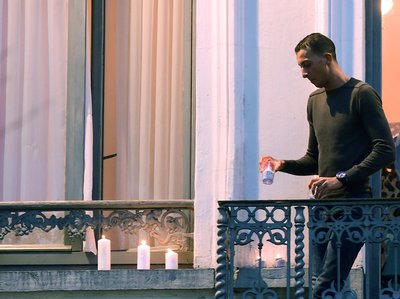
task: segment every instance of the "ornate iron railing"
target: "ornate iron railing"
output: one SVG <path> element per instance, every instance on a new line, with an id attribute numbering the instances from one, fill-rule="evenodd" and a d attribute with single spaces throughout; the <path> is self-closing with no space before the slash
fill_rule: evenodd
<path id="1" fill-rule="evenodd" d="M 337 256 L 338 269 L 336 277 L 331 286 L 322 293 L 322 298 L 358 298 L 377 299 L 400 298 L 399 277 L 400 254 L 399 250 L 400 232 L 400 204 L 398 200 L 360 200 L 326 200 L 318 202 L 313 200 L 219 201 L 216 283 L 216 299 L 235 298 L 312 298 L 312 262 L 308 267 L 306 261 L 311 260 L 314 254 L 314 245 L 323 244 L 334 239 L 334 250 L 339 250 L 345 241 L 354 244 L 365 245 L 363 272 L 363 288 L 356 293 L 347 282 L 343 283 L 343 277 L 340 277 L 340 267 L 342 256 Z M 286 246 L 286 264 L 283 269 L 264 269 L 263 259 L 267 254 L 264 249 L 266 242 L 279 246 Z M 256 266 L 252 265 L 252 261 L 248 261 L 248 266 L 237 267 L 235 258 L 239 248 L 243 249 L 255 245 L 259 261 Z M 267 274 L 277 270 L 284 277 L 283 292 L 278 294 L 277 288 L 272 287 L 273 279 Z M 380 252 L 381 243 L 385 249 L 390 248 L 390 256 L 388 261 Z M 387 273 L 382 273 L 383 265 L 393 268 Z M 290 238 L 294 235 L 293 247 Z M 290 257 L 294 253 L 294 260 Z"/>
<path id="2" fill-rule="evenodd" d="M 140 231 L 144 231 L 160 245 L 173 245 L 178 251 L 187 251 L 191 250 L 193 234 L 193 201 L 187 200 L 166 200 L 128 201 L 115 200 L 103 201 L 54 201 L 32 202 L 0 202 L 0 240 L 4 239 L 8 234 L 13 233 L 17 236 L 22 236 L 32 234 L 36 228 L 48 232 L 54 229 L 65 230 L 70 238 L 85 240 L 87 228 L 100 229 L 106 231 L 114 227 L 119 227 L 122 231 L 136 236 Z M 58 215 L 54 212 L 66 212 Z"/>

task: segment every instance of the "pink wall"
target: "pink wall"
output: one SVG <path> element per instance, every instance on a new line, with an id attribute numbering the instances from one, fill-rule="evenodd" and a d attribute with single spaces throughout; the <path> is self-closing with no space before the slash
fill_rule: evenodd
<path id="1" fill-rule="evenodd" d="M 383 16 L 382 23 L 382 94 L 383 106 L 389 122 L 400 122 L 400 97 L 399 93 L 400 67 L 400 58 L 399 54 L 400 48 L 400 40 L 399 36 L 400 32 L 400 3 L 395 3 L 395 4 L 390 12 Z"/>

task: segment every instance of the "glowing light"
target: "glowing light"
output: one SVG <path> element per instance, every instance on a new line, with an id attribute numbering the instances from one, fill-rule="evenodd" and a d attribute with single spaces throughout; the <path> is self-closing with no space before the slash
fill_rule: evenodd
<path id="1" fill-rule="evenodd" d="M 382 0 L 381 5 L 381 9 L 382 15 L 386 15 L 391 10 L 393 6 L 394 5 L 393 0 Z"/>

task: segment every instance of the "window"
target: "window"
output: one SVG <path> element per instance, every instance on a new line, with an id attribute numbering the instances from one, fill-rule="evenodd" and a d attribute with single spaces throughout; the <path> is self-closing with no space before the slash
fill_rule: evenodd
<path id="1" fill-rule="evenodd" d="M 104 109 L 104 155 L 110 158 L 103 161 L 103 198 L 108 200 L 117 199 L 139 200 L 148 199 L 190 199 L 191 181 L 191 42 L 191 17 L 192 1 L 106 1 L 105 44 L 105 86 Z M 113 249 L 126 250 L 137 246 L 137 238 L 120 232 L 116 229 L 105 233 L 110 238 Z M 140 238 L 152 239 L 142 231 Z M 157 240 L 147 240 L 157 246 Z"/>
<path id="2" fill-rule="evenodd" d="M 0 115 L 0 201 L 25 201 L 64 200 L 66 196 L 66 184 L 65 167 L 67 151 L 67 137 L 73 129 L 68 121 L 68 107 L 76 103 L 76 94 L 69 94 L 67 83 L 69 74 L 76 71 L 73 77 L 78 80 L 76 65 L 82 64 L 77 54 L 75 61 L 68 60 L 68 30 L 75 28 L 68 21 L 68 14 L 75 15 L 68 5 L 68 1 L 64 1 L 35 3 L 22 1 L 2 1 L 0 5 L 1 18 L 0 27 L 1 62 Z M 0 244 L 20 244 L 16 247 L 28 245 L 37 247 L 52 248 L 52 244 L 58 248 L 64 244 L 64 232 L 55 230 L 48 233 L 40 232 L 22 237 L 16 237 L 12 234 L 7 234 Z M 83 35 L 75 34 L 76 39 L 84 35 L 84 30 Z"/>
<path id="3" fill-rule="evenodd" d="M 106 1 L 105 12 L 106 19 L 104 127 L 104 156 L 111 157 L 104 160 L 104 199 L 191 199 L 191 83 L 192 1 L 183 0 L 171 1 L 144 1 Z M 58 27 L 52 27 L 50 37 L 56 39 L 65 38 L 64 43 L 55 42 L 64 58 L 55 59 L 53 51 L 44 51 L 54 61 L 68 61 L 68 74 L 60 84 L 50 87 L 56 94 L 53 98 L 64 102 L 56 105 L 61 109 L 58 113 L 66 118 L 51 114 L 52 120 L 60 122 L 63 118 L 64 135 L 53 132 L 58 139 L 51 139 L 52 144 L 63 148 L 56 157 L 42 153 L 43 157 L 37 161 L 44 166 L 52 157 L 63 164 L 57 168 L 62 177 L 49 174 L 50 182 L 58 179 L 63 188 L 54 188 L 61 196 L 37 197 L 46 200 L 82 199 L 83 174 L 83 141 L 85 104 L 83 100 L 85 93 L 85 58 L 86 2 L 82 1 L 80 6 L 70 4 L 68 0 L 56 3 L 69 12 L 61 16 L 61 12 L 49 16 L 52 20 L 67 24 L 64 34 L 57 33 Z M 10 253 L 6 258 L 20 264 L 44 263 L 44 259 L 34 259 Z M 69 263 L 71 258 L 77 263 L 96 262 L 79 255 L 82 246 L 78 243 L 72 250 L 77 252 L 70 254 Z M 119 240 L 117 249 L 124 250 L 133 246 L 131 237 L 121 241 L 121 234 L 109 231 Z M 46 263 L 60 262 L 58 254 L 52 255 L 43 247 Z M 57 8 L 51 0 L 39 8 Z M 97 98 L 93 104 L 93 110 L 97 112 L 99 103 Z M 21 200 L 39 200 L 26 194 Z M 53 80 L 60 68 L 47 76 Z M 64 233 L 60 231 L 60 242 L 64 244 Z M 67 89 L 63 97 L 57 97 L 63 89 Z M 81 47 L 72 49 L 71 45 L 76 43 Z M 32 130 L 36 132 L 43 128 L 35 126 Z M 92 51 L 96 51 L 97 44 L 92 44 Z M 0 110 L 2 122 L 5 110 Z M 66 245 L 63 250 L 70 251 L 71 247 Z M 2 24 L 14 17 L 9 15 Z M 31 35 L 32 42 L 37 34 Z M 14 7 L 17 12 L 22 7 Z M 54 125 L 49 125 L 49 129 L 54 129 Z M 70 39 L 80 38 L 79 42 Z M 17 17 L 13 22 L 21 21 Z M 47 248 L 51 250 L 61 250 L 54 248 Z"/>

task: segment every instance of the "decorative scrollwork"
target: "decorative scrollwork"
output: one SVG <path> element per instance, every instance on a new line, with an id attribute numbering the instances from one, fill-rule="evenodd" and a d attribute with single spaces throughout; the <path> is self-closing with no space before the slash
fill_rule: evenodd
<path id="1" fill-rule="evenodd" d="M 64 217 L 58 219 L 58 228 L 60 229 L 67 228 L 68 236 L 73 239 L 78 239 L 85 240 L 86 236 L 86 230 L 90 227 L 94 228 L 96 226 L 92 217 L 83 211 L 78 210 L 76 211 L 72 211 Z"/>
<path id="2" fill-rule="evenodd" d="M 179 247 L 177 248 L 184 251 L 189 249 L 189 244 L 188 242 L 189 238 L 193 238 L 193 233 L 188 232 L 189 224 L 189 220 L 186 214 L 182 211 L 175 209 L 171 209 L 173 210 L 168 210 L 163 213 L 159 214 L 160 211 L 157 211 L 157 215 L 160 217 L 154 218 L 154 222 L 148 224 L 147 230 L 148 230 L 150 236 L 156 239 L 161 245 L 165 245 L 172 244 Z"/>
<path id="3" fill-rule="evenodd" d="M 126 233 L 133 234 L 138 234 L 139 230 L 143 229 L 161 245 L 174 245 L 177 250 L 186 251 L 190 249 L 190 238 L 194 237 L 190 229 L 190 223 L 189 216 L 183 211 L 176 209 L 150 209 L 120 210 L 110 211 L 109 215 L 95 218 L 91 216 L 83 210 L 76 210 L 66 211 L 63 216 L 58 217 L 51 212 L 31 211 L 24 211 L 20 212 L 12 211 L 0 211 L 0 240 L 3 240 L 6 235 L 12 232 L 17 236 L 22 236 L 31 234 L 36 228 L 48 232 L 53 229 L 58 228 L 59 230 L 66 229 L 69 237 L 85 240 L 87 227 L 95 228 L 102 226 L 103 230 L 108 230 L 113 227 L 117 226 Z"/>
<path id="4" fill-rule="evenodd" d="M 290 209 L 287 207 L 282 206 L 278 207 L 240 207 L 231 209 L 232 217 L 231 215 L 231 220 L 237 230 L 233 238 L 234 244 L 243 246 L 250 243 L 256 239 L 261 246 L 264 241 L 267 241 L 277 245 L 283 245 L 287 243 L 289 237 L 288 233 L 291 226 L 290 217 Z"/>
<path id="5" fill-rule="evenodd" d="M 278 299 L 277 293 L 273 290 L 268 288 L 260 288 L 254 287 L 244 292 L 242 298 L 245 299 L 252 299 L 263 298 L 274 299 Z"/>
<path id="6" fill-rule="evenodd" d="M 348 240 L 354 243 L 371 242 L 375 243 L 382 242 L 390 236 L 394 239 L 398 240 L 400 236 L 400 223 L 395 212 L 398 209 L 395 207 L 383 205 L 344 206 L 324 206 L 315 206 L 310 209 L 310 220 L 308 224 L 310 231 L 310 238 L 315 243 L 324 243 L 334 236 L 339 239 L 343 236 Z"/>
<path id="7" fill-rule="evenodd" d="M 396 290 L 393 286 L 393 281 L 390 281 L 388 285 L 388 287 L 381 289 L 380 294 L 380 299 L 387 299 L 400 298 L 400 289 L 398 289 Z"/>
<path id="8" fill-rule="evenodd" d="M 234 244 L 236 245 L 240 245 L 242 246 L 248 244 L 253 241 L 252 237 L 254 234 L 257 235 L 257 232 L 247 229 L 241 229 L 243 230 L 239 230 L 236 234 L 236 238 L 234 240 Z"/>
<path id="9" fill-rule="evenodd" d="M 357 295 L 354 290 L 353 290 L 349 287 L 347 283 L 343 286 L 338 288 L 335 285 L 335 281 L 332 281 L 331 286 L 330 288 L 323 291 L 322 294 L 322 298 L 332 299 L 336 298 L 357 299 Z"/>
<path id="10" fill-rule="evenodd" d="M 0 237 L 1 241 L 9 232 L 14 232 L 16 236 L 22 236 L 30 234 L 35 228 L 40 228 L 47 232 L 56 226 L 55 221 L 55 217 L 51 217 L 48 219 L 43 213 L 36 211 L 30 211 L 25 213 L 11 212 L 1 212 L 0 217 Z"/>
<path id="11" fill-rule="evenodd" d="M 140 230 L 146 231 L 148 235 L 156 240 L 159 245 L 173 245 L 178 249 L 176 250 L 187 251 L 190 247 L 189 239 L 193 237 L 193 233 L 189 231 L 190 223 L 188 215 L 183 211 L 176 209 L 165 210 L 161 209 L 152 209 L 148 210 L 136 210 L 132 211 L 122 210 L 113 211 L 110 215 L 102 217 L 103 229 L 108 230 L 113 227 L 118 226 L 123 231 L 130 234 L 138 235 Z"/>
<path id="12" fill-rule="evenodd" d="M 112 228 L 117 226 L 124 232 L 131 234 L 137 234 L 138 232 L 144 225 L 143 217 L 144 213 L 143 211 L 116 210 L 112 212 L 106 217 L 102 217 L 102 228 L 106 231 Z"/>
<path id="13" fill-rule="evenodd" d="M 246 226 L 250 224 L 263 224 L 284 226 L 289 223 L 287 218 L 290 213 L 290 209 L 284 206 L 274 207 L 247 207 L 241 206 L 236 208 L 232 208 L 232 220 L 234 224 L 239 226 L 244 225 Z"/>
<path id="14" fill-rule="evenodd" d="M 0 212 L 0 240 L 3 240 L 8 233 L 14 232 L 16 236 L 21 236 L 28 235 L 33 232 L 35 228 L 48 232 L 56 227 L 60 230 L 66 228 L 70 238 L 76 238 L 85 239 L 86 229 L 89 227 L 94 227 L 93 219 L 83 211 L 72 211 L 63 217 L 57 217 L 53 215 L 48 216 L 44 213 L 40 211 L 30 211 L 26 212 Z"/>

